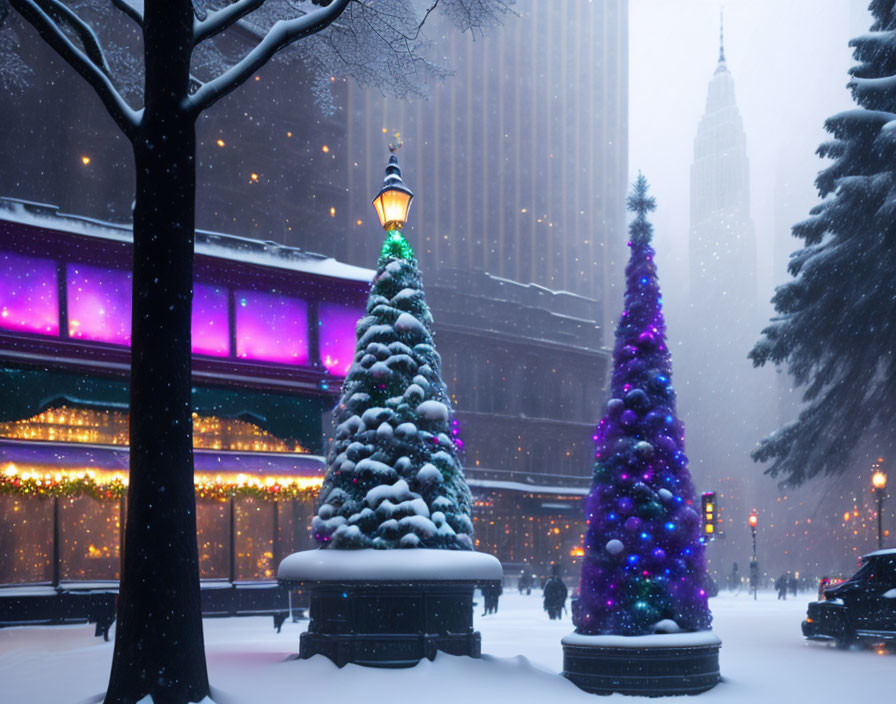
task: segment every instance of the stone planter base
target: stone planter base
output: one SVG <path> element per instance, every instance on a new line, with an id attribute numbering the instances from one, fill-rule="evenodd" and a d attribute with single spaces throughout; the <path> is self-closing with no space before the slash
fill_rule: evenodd
<path id="1" fill-rule="evenodd" d="M 593 637 L 573 635 L 563 639 L 564 663 L 562 675 L 585 691 L 597 694 L 617 693 L 652 697 L 703 693 L 713 687 L 720 681 L 718 652 L 722 642 L 711 633 L 707 633 L 705 638 L 699 638 L 704 634 L 674 634 L 636 637 L 602 636 Z M 642 640 L 640 644 L 619 642 Z"/>
<path id="2" fill-rule="evenodd" d="M 438 651 L 478 658 L 481 653 L 481 635 L 473 629 L 473 591 L 477 585 L 500 580 L 503 573 L 500 563 L 493 557 L 479 553 L 422 549 L 392 550 L 329 550 L 298 552 L 284 559 L 279 568 L 279 582 L 286 586 L 302 585 L 310 595 L 310 624 L 300 641 L 300 658 L 308 658 L 322 653 L 340 667 L 352 663 L 370 666 L 393 668 L 413 666 L 424 658 L 432 660 Z"/>
<path id="3" fill-rule="evenodd" d="M 299 655 L 303 659 L 322 653 L 340 667 L 348 663 L 391 668 L 414 666 L 423 658 L 434 659 L 437 651 L 478 658 L 481 653 L 481 635 L 473 629 L 472 600 L 475 584 L 403 583 L 378 583 L 364 584 L 354 583 L 310 585 L 310 622 L 308 631 L 301 635 Z"/>

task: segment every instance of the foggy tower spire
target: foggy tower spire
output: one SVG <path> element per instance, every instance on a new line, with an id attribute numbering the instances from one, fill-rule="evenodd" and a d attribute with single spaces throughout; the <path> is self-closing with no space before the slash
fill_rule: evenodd
<path id="1" fill-rule="evenodd" d="M 724 12 L 723 8 L 720 12 L 720 47 L 717 71 L 724 69 L 727 70 L 724 49 Z"/>
<path id="2" fill-rule="evenodd" d="M 744 124 L 735 99 L 734 79 L 725 56 L 724 25 L 721 17 L 718 62 L 709 82 L 705 110 L 697 128 L 691 174 L 689 249 L 689 294 L 681 325 L 670 326 L 671 334 L 679 335 L 678 372 L 679 407 L 685 426 L 689 429 L 687 453 L 696 484 L 718 491 L 727 516 L 744 516 L 754 502 L 757 470 L 749 456 L 764 426 L 760 409 L 771 407 L 762 400 L 763 388 L 746 357 L 762 324 L 757 289 L 757 260 L 754 227 L 750 212 L 749 165 Z M 750 549 L 739 543 L 743 537 L 732 525 L 729 539 L 709 550 L 709 558 L 721 559 L 726 568 Z"/>
<path id="3" fill-rule="evenodd" d="M 721 24 L 719 61 L 709 85 L 705 112 L 700 121 L 694 143 L 694 161 L 691 168 L 690 239 L 689 250 L 692 301 L 706 303 L 706 289 L 722 292 L 743 301 L 752 308 L 756 298 L 756 247 L 753 223 L 750 214 L 749 170 L 743 121 L 735 100 L 734 79 L 727 66 L 724 50 L 724 26 Z"/>

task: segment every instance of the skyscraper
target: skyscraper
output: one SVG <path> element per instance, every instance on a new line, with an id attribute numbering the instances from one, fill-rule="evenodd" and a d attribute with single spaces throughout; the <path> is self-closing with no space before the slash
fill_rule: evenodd
<path id="1" fill-rule="evenodd" d="M 430 98 L 404 102 L 385 98 L 379 91 L 349 86 L 346 106 L 348 125 L 348 226 L 355 230 L 369 219 L 369 192 L 381 179 L 385 148 L 399 131 L 404 144 L 400 158 L 412 177 L 417 198 L 408 225 L 423 267 L 430 273 L 443 268 L 480 269 L 509 280 L 572 292 L 603 301 L 623 281 L 619 261 L 625 257 L 625 195 L 627 180 L 628 1 L 622 0 L 589 3 L 521 0 L 515 8 L 519 13 L 484 38 L 439 27 L 438 53 L 445 56 L 455 75 L 433 88 Z M 350 252 L 336 254 L 350 261 L 358 246 L 352 242 Z"/>
<path id="2" fill-rule="evenodd" d="M 691 299 L 702 313 L 719 314 L 728 323 L 731 319 L 731 314 L 753 309 L 757 297 L 756 282 L 757 263 L 755 233 L 750 211 L 749 168 L 743 122 L 735 100 L 734 81 L 726 62 L 722 35 L 718 63 L 709 85 L 705 112 L 699 124 L 694 145 L 694 161 L 691 168 L 690 237 L 689 257 L 690 261 Z M 722 301 L 711 301 L 704 295 L 707 290 L 721 292 Z"/>
<path id="3" fill-rule="evenodd" d="M 735 99 L 734 80 L 726 61 L 722 34 L 717 65 L 708 88 L 706 108 L 697 128 L 691 174 L 689 262 L 690 266 L 690 296 L 677 333 L 680 337 L 676 386 L 687 434 L 687 453 L 698 488 L 719 491 L 729 503 L 721 507 L 734 530 L 709 551 L 710 567 L 717 573 L 727 574 L 733 561 L 744 561 L 749 554 L 747 530 L 737 530 L 759 500 L 759 485 L 768 484 L 771 492 L 775 485 L 761 476 L 761 469 L 748 454 L 774 422 L 774 370 L 753 370 L 747 357 L 762 323 L 762 309 L 758 304 L 756 239 L 750 211 L 749 168 L 744 127 Z"/>

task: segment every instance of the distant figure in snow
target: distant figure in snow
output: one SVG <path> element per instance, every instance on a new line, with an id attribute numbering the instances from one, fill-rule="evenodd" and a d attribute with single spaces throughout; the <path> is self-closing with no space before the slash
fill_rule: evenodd
<path id="1" fill-rule="evenodd" d="M 729 590 L 733 592 L 739 592 L 741 585 L 741 580 L 740 580 L 738 563 L 734 561 L 731 572 L 729 576 Z"/>
<path id="2" fill-rule="evenodd" d="M 556 620 L 561 619 L 568 593 L 567 588 L 559 576 L 559 565 L 555 563 L 551 567 L 552 576 L 547 581 L 544 586 L 543 597 L 543 605 L 551 620 Z"/>
<path id="3" fill-rule="evenodd" d="M 798 587 L 799 585 L 797 577 L 795 575 L 791 575 L 788 581 L 788 585 L 789 589 L 795 598 L 798 594 Z"/>
<path id="4" fill-rule="evenodd" d="M 484 602 L 484 611 L 483 615 L 493 614 L 497 614 L 499 596 L 503 593 L 503 588 L 500 582 L 495 583 L 491 582 L 482 585 L 481 590 Z"/>
<path id="5" fill-rule="evenodd" d="M 780 576 L 775 582 L 774 586 L 777 591 L 778 595 L 778 600 L 786 600 L 787 597 L 788 581 L 789 583 L 788 576 L 786 573 Z"/>
<path id="6" fill-rule="evenodd" d="M 525 568 L 521 572 L 518 582 L 518 589 L 520 594 L 526 593 L 527 595 L 531 594 L 532 586 L 532 576 Z"/>

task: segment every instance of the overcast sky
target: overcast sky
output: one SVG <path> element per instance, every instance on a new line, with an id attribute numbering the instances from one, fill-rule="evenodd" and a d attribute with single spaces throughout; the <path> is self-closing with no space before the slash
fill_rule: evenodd
<path id="1" fill-rule="evenodd" d="M 866 0 L 630 0 L 630 169 L 633 176 L 641 169 L 651 182 L 659 207 L 655 218 L 659 269 L 667 289 L 686 276 L 690 175 L 696 127 L 705 107 L 706 91 L 718 58 L 719 12 L 724 5 L 726 59 L 735 82 L 736 98 L 744 121 L 751 172 L 751 198 L 759 252 L 760 287 L 766 300 L 771 297 L 773 273 L 776 235 L 805 214 L 816 199 L 812 181 L 823 162 L 813 153 L 825 136 L 822 123 L 830 115 L 853 106 L 845 86 L 851 61 L 848 39 L 870 27 Z M 779 238 L 778 246 L 796 250 L 800 243 Z"/>

